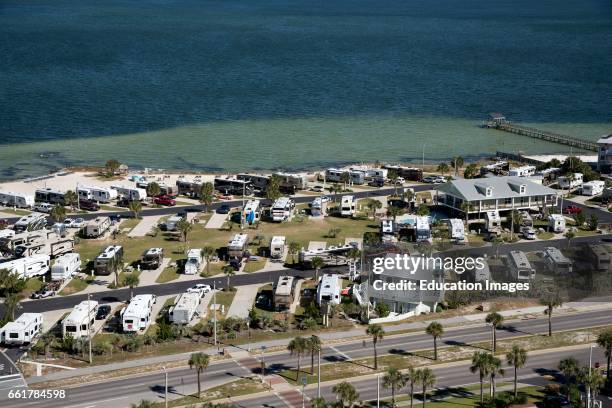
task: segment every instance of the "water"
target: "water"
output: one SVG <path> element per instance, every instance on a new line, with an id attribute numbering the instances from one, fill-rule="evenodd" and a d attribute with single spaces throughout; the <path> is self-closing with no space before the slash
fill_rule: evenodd
<path id="1" fill-rule="evenodd" d="M 612 6 L 605 0 L 534 1 L 526 0 L 349 0 L 327 1 L 285 0 L 186 0 L 128 1 L 4 0 L 0 6 L 0 178 L 36 176 L 61 166 L 101 164 L 112 156 L 133 166 L 224 171 L 256 169 L 297 169 L 352 162 L 421 160 L 424 149 L 427 161 L 437 161 L 459 154 L 472 158 L 498 150 L 534 152 L 567 152 L 569 148 L 476 127 L 489 111 L 501 111 L 514 120 L 590 139 L 612 131 L 610 100 L 612 93 Z"/>

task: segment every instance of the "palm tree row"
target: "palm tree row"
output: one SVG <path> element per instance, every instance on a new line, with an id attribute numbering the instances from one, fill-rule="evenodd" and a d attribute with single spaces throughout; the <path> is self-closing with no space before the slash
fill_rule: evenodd
<path id="1" fill-rule="evenodd" d="M 388 369 L 383 378 L 383 387 L 391 389 L 392 407 L 396 407 L 396 395 L 399 390 L 404 387 L 408 387 L 408 391 L 410 396 L 410 407 L 413 407 L 415 388 L 420 387 L 422 391 L 422 403 L 424 408 L 427 400 L 427 391 L 435 385 L 436 381 L 436 376 L 430 368 L 417 369 L 410 367 L 403 373 L 396 368 L 393 367 Z"/>

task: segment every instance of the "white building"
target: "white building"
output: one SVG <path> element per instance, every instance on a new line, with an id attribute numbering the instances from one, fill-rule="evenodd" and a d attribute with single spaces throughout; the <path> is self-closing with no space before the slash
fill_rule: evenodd
<path id="1" fill-rule="evenodd" d="M 12 322 L 9 322 L 0 329 L 0 343 L 7 345 L 18 345 L 31 344 L 36 337 L 41 333 L 43 325 L 43 315 L 40 313 L 23 313 L 19 318 Z"/>
<path id="2" fill-rule="evenodd" d="M 152 317 L 152 310 L 153 306 L 156 301 L 156 296 L 149 294 L 139 295 L 133 297 L 127 307 L 122 310 L 121 314 L 123 331 L 128 333 L 132 333 L 146 330 L 150 325 Z"/>
<path id="3" fill-rule="evenodd" d="M 96 314 L 98 309 L 98 301 L 86 300 L 78 304 L 62 322 L 62 333 L 64 338 L 70 336 L 76 339 L 88 336 L 94 323 Z"/>

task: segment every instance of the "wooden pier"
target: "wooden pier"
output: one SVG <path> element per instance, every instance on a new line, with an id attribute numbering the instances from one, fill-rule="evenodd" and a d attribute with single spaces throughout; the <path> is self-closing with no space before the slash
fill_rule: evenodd
<path id="1" fill-rule="evenodd" d="M 555 143 L 562 144 L 578 148 L 583 150 L 594 151 L 598 151 L 598 146 L 596 142 L 586 140 L 556 133 L 519 125 L 508 122 L 504 116 L 498 113 L 490 114 L 490 120 L 486 123 L 486 127 L 500 130 L 528 137 L 549 141 Z"/>

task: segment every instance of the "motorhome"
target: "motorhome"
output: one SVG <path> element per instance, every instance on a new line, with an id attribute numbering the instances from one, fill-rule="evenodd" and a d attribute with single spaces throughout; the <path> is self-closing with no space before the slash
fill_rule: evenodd
<path id="1" fill-rule="evenodd" d="M 447 220 L 450 234 L 450 238 L 457 243 L 461 243 L 465 242 L 465 228 L 462 219 L 452 218 Z"/>
<path id="2" fill-rule="evenodd" d="M 306 174 L 294 173 L 276 172 L 272 174 L 279 180 L 279 190 L 284 193 L 289 194 L 295 194 L 296 191 L 306 189 L 308 186 L 308 179 Z"/>
<path id="3" fill-rule="evenodd" d="M 154 295 L 149 294 L 148 294 L 134 296 L 130 301 L 130 302 L 126 308 L 122 309 L 121 314 L 123 332 L 128 333 L 133 333 L 146 330 L 150 325 L 152 318 L 152 309 L 156 299 Z"/>
<path id="4" fill-rule="evenodd" d="M 134 187 L 129 187 L 112 185 L 111 188 L 117 191 L 118 194 L 129 201 L 141 201 L 147 198 L 147 194 L 145 189 Z"/>
<path id="5" fill-rule="evenodd" d="M 543 185 L 547 185 L 551 183 L 557 179 L 557 177 L 561 171 L 561 169 L 559 168 L 548 168 L 540 171 L 536 173 L 536 176 L 541 176 L 542 178 L 542 183 Z"/>
<path id="6" fill-rule="evenodd" d="M 336 246 L 331 246 L 324 248 L 320 248 L 312 250 L 306 250 L 302 249 L 299 253 L 298 257 L 301 264 L 305 265 L 311 262 L 315 257 L 322 258 L 326 265 L 345 265 L 349 263 L 350 259 L 348 255 L 353 250 L 358 248 L 358 244 L 354 242 L 348 244 Z"/>
<path id="7" fill-rule="evenodd" d="M 352 217 L 354 216 L 356 212 L 356 208 L 354 196 L 350 195 L 346 195 L 341 197 L 340 215 L 343 216 L 348 217 Z"/>
<path id="8" fill-rule="evenodd" d="M 402 177 L 406 180 L 411 181 L 416 181 L 420 182 L 423 178 L 423 173 L 422 169 L 418 168 L 407 167 L 396 165 L 386 165 L 382 167 L 388 171 L 392 171 L 400 177 Z"/>
<path id="9" fill-rule="evenodd" d="M 179 179 L 176 181 L 176 185 L 178 192 L 178 194 L 196 198 L 200 197 L 201 193 L 202 183 L 201 181 L 191 181 L 183 179 Z"/>
<path id="10" fill-rule="evenodd" d="M 325 173 L 325 181 L 330 182 L 341 182 L 345 181 L 350 184 L 361 185 L 365 183 L 366 176 L 364 171 L 356 170 L 351 170 L 332 168 L 328 168 Z M 345 180 L 343 180 L 343 174 L 347 174 L 348 178 Z"/>
<path id="11" fill-rule="evenodd" d="M 278 260 L 283 258 L 284 256 L 286 245 L 286 238 L 283 236 L 273 236 L 270 242 L 270 258 Z"/>
<path id="12" fill-rule="evenodd" d="M 491 234 L 499 234 L 501 231 L 501 218 L 497 210 L 490 210 L 485 212 L 485 223 L 487 232 Z"/>
<path id="13" fill-rule="evenodd" d="M 30 208 L 34 206 L 35 202 L 34 196 L 26 194 L 14 192 L 4 191 L 0 191 L 0 205 L 3 205 L 9 207 L 26 208 Z"/>
<path id="14" fill-rule="evenodd" d="M 549 230 L 550 230 L 555 233 L 561 233 L 565 231 L 566 226 L 566 222 L 565 217 L 561 214 L 550 214 L 548 218 L 548 224 Z"/>
<path id="15" fill-rule="evenodd" d="M 429 218 L 428 216 L 417 216 L 415 224 L 415 237 L 417 242 L 431 241 L 432 238 L 431 233 L 431 228 Z"/>
<path id="16" fill-rule="evenodd" d="M 185 275 L 197 275 L 200 273 L 202 266 L 202 248 L 195 248 L 189 250 L 187 254 L 187 259 L 185 263 L 184 270 Z"/>
<path id="17" fill-rule="evenodd" d="M 315 217 L 321 216 L 325 216 L 327 211 L 327 201 L 323 200 L 321 197 L 316 197 L 310 205 L 311 215 Z"/>
<path id="18" fill-rule="evenodd" d="M 183 221 L 183 217 L 178 215 L 175 215 L 170 217 L 165 221 L 160 224 L 160 228 L 164 231 L 176 231 L 177 229 L 177 225 L 182 219 Z"/>
<path id="19" fill-rule="evenodd" d="M 67 317 L 62 322 L 62 334 L 64 338 L 69 336 L 75 339 L 79 339 L 93 334 L 93 326 L 95 321 L 95 317 L 99 306 L 98 302 L 93 300 L 85 300 L 76 305 Z"/>
<path id="20" fill-rule="evenodd" d="M 334 274 L 324 274 L 320 279 L 317 288 L 317 304 L 321 305 L 326 304 L 340 304 L 341 299 L 340 294 L 341 287 L 338 275 Z"/>
<path id="21" fill-rule="evenodd" d="M 244 254 L 247 249 L 248 241 L 248 235 L 243 233 L 238 233 L 240 234 L 235 234 L 228 244 L 228 256 L 231 258 L 243 258 Z"/>
<path id="22" fill-rule="evenodd" d="M 510 274 L 514 279 L 521 280 L 527 280 L 534 279 L 536 273 L 534 269 L 531 265 L 525 253 L 521 251 L 510 251 L 508 258 L 508 266 Z"/>
<path id="23" fill-rule="evenodd" d="M 554 247 L 548 247 L 544 249 L 544 260 L 548 267 L 551 271 L 557 274 L 570 274 L 572 271 L 572 261 L 567 258 L 558 248 Z"/>
<path id="24" fill-rule="evenodd" d="M 281 197 L 274 201 L 272 205 L 271 212 L 271 217 L 273 221 L 278 222 L 287 221 L 291 219 L 295 207 L 295 203 L 291 198 L 287 197 Z"/>
<path id="25" fill-rule="evenodd" d="M 500 161 L 482 166 L 480 169 L 480 176 L 484 176 L 488 174 L 499 175 L 504 175 L 508 173 L 509 169 L 509 163 L 506 161 Z"/>
<path id="26" fill-rule="evenodd" d="M 240 173 L 242 174 L 237 174 L 236 178 L 243 181 L 250 182 L 254 190 L 258 190 L 258 191 L 262 192 L 266 191 L 269 183 L 270 177 L 269 175 L 256 174 L 244 173 Z"/>
<path id="27" fill-rule="evenodd" d="M 21 258 L 6 262 L 0 264 L 0 270 L 5 269 L 17 275 L 24 280 L 32 277 L 45 275 L 49 271 L 50 263 L 50 259 L 49 255 L 35 255 L 33 256 Z"/>
<path id="28" fill-rule="evenodd" d="M 247 196 L 252 195 L 254 190 L 253 186 L 251 182 L 247 180 L 240 180 L 236 178 L 224 177 L 216 177 L 214 180 L 214 189 L 218 191 L 223 194 L 230 195 L 243 195 Z"/>
<path id="29" fill-rule="evenodd" d="M 108 187 L 90 186 L 83 186 L 79 185 L 76 190 L 78 195 L 79 195 L 79 199 L 83 199 L 90 200 L 102 203 L 108 203 L 118 198 L 118 192 L 113 188 Z"/>
<path id="30" fill-rule="evenodd" d="M 526 165 L 528 166 L 524 166 L 515 168 L 509 170 L 508 174 L 509 176 L 520 177 L 527 177 L 532 176 L 534 175 L 536 171 L 536 167 L 531 165 Z"/>
<path id="31" fill-rule="evenodd" d="M 81 267 L 81 261 L 79 253 L 68 253 L 57 258 L 55 262 L 51 268 L 51 281 L 59 281 L 68 280 L 79 272 Z"/>
<path id="32" fill-rule="evenodd" d="M 595 270 L 600 271 L 610 271 L 611 267 L 611 258 L 610 252 L 605 244 L 588 244 L 586 247 L 586 257 L 592 264 Z"/>
<path id="33" fill-rule="evenodd" d="M 73 251 L 74 247 L 74 240 L 71 238 L 62 238 L 61 236 L 51 233 L 49 238 L 43 241 L 31 242 L 33 243 L 19 245 L 15 247 L 15 256 L 20 257 L 25 257 L 37 255 L 48 255 L 52 258 L 55 258 L 59 256 Z"/>
<path id="34" fill-rule="evenodd" d="M 375 168 L 367 167 L 362 169 L 358 168 L 354 169 L 357 170 L 361 170 L 365 172 L 366 179 L 382 179 L 384 180 L 388 178 L 388 170 L 383 168 Z"/>
<path id="35" fill-rule="evenodd" d="M 47 223 L 47 215 L 42 213 L 34 212 L 20 218 L 19 220 L 14 223 L 13 229 L 17 232 L 31 231 L 40 230 L 46 227 Z"/>
<path id="36" fill-rule="evenodd" d="M 171 323 L 178 324 L 189 324 L 198 310 L 201 301 L 201 297 L 199 293 L 191 292 L 187 292 L 179 295 L 176 300 L 175 304 L 168 309 L 168 316 Z"/>
<path id="37" fill-rule="evenodd" d="M 147 269 L 154 270 L 158 268 L 162 265 L 163 259 L 163 248 L 148 248 L 143 254 L 140 261 L 140 265 L 142 269 Z"/>
<path id="38" fill-rule="evenodd" d="M 110 275 L 116 271 L 122 268 L 123 260 L 123 246 L 108 246 L 95 258 L 94 263 L 94 273 L 97 275 Z"/>
<path id="39" fill-rule="evenodd" d="M 587 182 L 582 184 L 581 194 L 587 196 L 596 196 L 602 194 L 605 187 L 605 182 L 600 180 L 592 180 L 594 181 Z"/>
<path id="40" fill-rule="evenodd" d="M 34 197 L 36 202 L 42 202 L 46 203 L 55 204 L 66 205 L 66 193 L 61 191 L 50 188 L 43 188 L 35 190 L 35 195 Z"/>
<path id="41" fill-rule="evenodd" d="M 89 221 L 88 221 L 83 229 L 83 233 L 84 237 L 89 238 L 97 238 L 102 236 L 111 228 L 112 224 L 110 217 L 97 217 Z"/>
<path id="42" fill-rule="evenodd" d="M 20 316 L 15 321 L 6 323 L 0 330 L 0 342 L 8 346 L 21 346 L 27 344 L 32 344 L 37 337 L 42 332 L 43 324 L 43 315 L 40 313 L 24 313 Z"/>
<path id="43" fill-rule="evenodd" d="M 244 205 L 241 215 L 243 221 L 247 224 L 251 225 L 257 222 L 261 219 L 261 215 L 260 202 L 259 200 L 248 200 Z"/>
<path id="44" fill-rule="evenodd" d="M 279 276 L 279 277 L 273 289 L 273 306 L 276 311 L 288 310 L 294 302 L 295 286 L 296 281 L 294 277 L 290 276 Z"/>
<path id="45" fill-rule="evenodd" d="M 581 173 L 573 173 L 573 177 L 571 179 L 566 176 L 566 175 L 558 177 L 558 184 L 561 189 L 572 189 L 576 187 L 581 186 L 583 183 L 583 174 Z"/>

